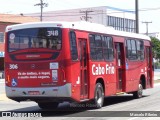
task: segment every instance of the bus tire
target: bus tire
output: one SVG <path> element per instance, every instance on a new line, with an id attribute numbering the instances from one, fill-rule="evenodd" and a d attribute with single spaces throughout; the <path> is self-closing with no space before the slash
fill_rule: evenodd
<path id="1" fill-rule="evenodd" d="M 139 83 L 138 90 L 134 92 L 133 93 L 133 97 L 136 98 L 141 98 L 143 94 L 143 87 L 141 83 Z"/>
<path id="2" fill-rule="evenodd" d="M 97 109 L 102 107 L 104 102 L 104 90 L 101 83 L 97 83 L 95 88 L 94 97 L 94 103 L 96 109 L 97 107 Z"/>
<path id="3" fill-rule="evenodd" d="M 53 109 L 58 107 L 59 103 L 57 102 L 38 102 L 38 106 L 42 109 Z"/>

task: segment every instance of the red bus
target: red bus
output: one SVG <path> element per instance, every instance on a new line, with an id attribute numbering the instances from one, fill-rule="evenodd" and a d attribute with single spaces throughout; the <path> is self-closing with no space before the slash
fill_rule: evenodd
<path id="1" fill-rule="evenodd" d="M 59 103 L 66 101 L 73 102 L 93 102 L 96 108 L 101 108 L 103 105 L 104 97 L 114 95 L 121 93 L 132 93 L 134 97 L 141 98 L 143 89 L 153 88 L 153 75 L 152 60 L 151 41 L 149 37 L 144 35 L 113 30 L 113 28 L 109 28 L 99 24 L 83 22 L 41 22 L 39 23 L 31 23 L 14 25 L 6 27 L 5 42 L 5 71 L 6 93 L 7 97 L 18 102 L 29 100 L 37 102 L 40 108 L 46 108 L 57 107 Z"/>

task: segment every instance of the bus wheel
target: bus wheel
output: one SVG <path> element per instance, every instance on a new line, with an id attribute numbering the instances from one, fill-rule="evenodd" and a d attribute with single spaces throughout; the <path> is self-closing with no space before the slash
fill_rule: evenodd
<path id="1" fill-rule="evenodd" d="M 101 108 L 103 106 L 104 98 L 104 91 L 102 86 L 101 83 L 97 83 L 96 86 L 94 96 L 94 100 L 95 108 Z"/>
<path id="2" fill-rule="evenodd" d="M 58 102 L 38 102 L 38 106 L 42 109 L 50 109 L 57 108 L 59 104 Z"/>
<path id="3" fill-rule="evenodd" d="M 143 93 L 143 87 L 141 83 L 139 83 L 138 89 L 139 90 L 133 93 L 134 98 L 141 98 Z"/>

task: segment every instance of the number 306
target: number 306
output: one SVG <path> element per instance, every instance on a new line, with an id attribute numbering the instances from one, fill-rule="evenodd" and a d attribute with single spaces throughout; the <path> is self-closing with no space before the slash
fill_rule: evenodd
<path id="1" fill-rule="evenodd" d="M 18 65 L 16 64 L 9 64 L 9 69 L 18 69 Z"/>

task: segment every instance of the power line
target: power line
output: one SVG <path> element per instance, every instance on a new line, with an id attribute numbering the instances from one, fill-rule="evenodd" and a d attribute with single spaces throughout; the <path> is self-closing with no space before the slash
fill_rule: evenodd
<path id="1" fill-rule="evenodd" d="M 74 11 L 67 11 L 64 13 L 72 13 L 69 15 L 62 13 L 54 13 L 54 15 L 51 14 L 53 14 L 50 10 L 50 14 L 49 12 L 45 13 L 47 12 L 44 13 L 44 17 L 52 17 L 65 16 L 77 16 L 81 14 L 77 14 L 80 12 Z M 140 9 L 139 12 L 155 10 L 160 10 L 160 8 L 148 8 L 144 9 Z M 111 12 L 107 13 L 107 15 L 109 14 L 116 13 L 123 13 L 126 11 L 122 11 L 118 12 Z M 36 13 L 32 15 L 30 14 L 31 15 L 27 15 L 25 16 L 38 17 L 39 14 L 36 14 Z M 105 12 L 101 12 L 103 13 L 91 13 L 90 15 L 104 14 L 106 14 Z M 135 12 L 134 10 L 133 12 Z"/>
<path id="2" fill-rule="evenodd" d="M 144 11 L 160 10 L 160 7 L 157 8 L 143 8 L 143 9 L 139 9 L 139 12 L 143 12 Z M 53 11 L 55 16 L 56 15 L 57 16 L 56 14 L 58 14 L 58 16 L 60 15 L 60 16 L 63 16 L 63 15 L 66 16 L 66 14 L 62 13 L 64 10 L 61 11 L 60 13 L 59 11 Z M 71 14 L 79 13 L 78 11 L 65 11 L 65 13 L 71 13 Z M 112 14 L 112 13 L 124 13 L 125 11 L 118 11 L 118 12 L 107 12 L 107 14 Z M 95 14 L 106 14 L 106 12 L 102 12 L 102 13 L 95 13 L 93 14 L 92 12 L 90 15 L 95 15 Z M 46 16 L 47 14 L 53 14 L 52 11 L 50 11 L 46 13 L 46 12 L 44 13 Z M 127 10 L 130 11 L 130 12 L 135 13 L 136 12 L 130 9 Z M 30 16 L 35 16 L 37 13 L 33 13 L 33 15 L 30 15 Z M 74 15 L 71 15 L 71 16 L 74 16 Z M 55 13 L 55 12 L 57 12 L 57 13 Z M 29 15 L 28 15 L 29 16 Z M 69 15 L 68 15 L 69 16 Z M 37 17 L 37 16 L 36 17 Z"/>
<path id="3" fill-rule="evenodd" d="M 156 8 L 147 8 L 139 9 L 139 12 L 147 11 L 160 10 L 160 7 Z M 117 12 L 110 12 L 106 14 L 119 13 L 124 13 L 126 11 L 119 11 Z M 126 10 L 132 13 L 135 13 L 135 11 L 131 9 L 129 10 L 130 9 Z"/>
<path id="4" fill-rule="evenodd" d="M 83 15 L 81 12 L 81 14 L 78 12 L 66 12 L 64 13 L 69 13 L 71 14 L 58 13 L 54 13 L 54 16 L 53 13 L 43 13 L 43 17 L 50 17 L 63 16 L 74 16 Z M 24 17 L 28 17 L 26 16 L 33 17 L 39 17 L 39 13 L 28 14 L 24 14 L 22 13 L 19 15 L 23 14 Z M 102 13 L 92 13 L 89 15 L 94 15 L 103 14 L 107 14 L 104 12 L 100 12 Z M 6 14 L 4 13 L 0 13 L 1 14 Z M 17 17 L 17 16 L 13 16 L 16 17 Z M 11 15 L 11 17 L 12 17 L 12 16 Z M 19 17 L 20 16 L 18 16 L 18 17 Z"/>
<path id="5" fill-rule="evenodd" d="M 43 12 L 43 17 L 52 17 L 65 16 L 79 16 L 84 14 L 80 13 L 72 14 L 66 14 L 62 13 L 51 15 L 54 13 L 50 13 L 50 15 L 48 14 L 44 14 Z M 29 15 L 27 15 L 23 14 L 23 17 L 39 17 L 39 14 Z M 89 14 L 92 15 L 105 14 L 107 13 L 91 13 L 93 14 Z M 15 16 L 9 16 L 14 18 L 16 18 L 14 17 L 21 17 L 21 13 L 22 14 L 21 12 L 20 16 L 19 15 Z M 71 11 L 70 13 L 72 13 Z M 75 12 L 74 11 L 74 13 L 75 13 Z"/>
<path id="6" fill-rule="evenodd" d="M 77 16 L 81 14 L 78 14 L 79 12 L 68 12 L 67 11 L 65 13 L 54 13 L 54 15 L 50 15 L 53 14 L 52 12 L 51 13 L 48 13 L 48 12 L 47 13 L 44 13 L 45 15 L 48 15 L 44 17 L 56 17 L 56 16 Z M 102 12 L 102 13 L 91 13 L 90 15 L 97 15 L 97 14 L 106 14 L 105 12 Z M 27 16 L 37 17 L 37 14 L 36 13 L 32 15 L 31 14 L 29 14 Z M 110 12 L 110 13 L 107 13 L 107 14 L 112 14 L 112 13 L 124 13 L 124 12 Z M 140 13 L 141 11 L 150 11 L 151 9 L 150 10 L 148 9 L 148 10 L 139 10 Z M 66 15 L 65 13 L 72 13 L 70 15 Z M 157 10 L 160 10 L 160 8 L 158 9 Z M 75 13 L 77 14 L 77 15 L 75 15 Z M 154 9 L 155 11 L 156 9 Z M 153 10 L 153 9 L 152 9 Z M 58 15 L 57 14 L 58 14 Z M 74 15 L 73 15 L 74 14 Z"/>
<path id="7" fill-rule="evenodd" d="M 40 3 L 33 5 L 36 6 L 40 6 L 41 10 L 41 14 L 40 19 L 42 22 L 42 19 L 43 15 L 42 17 L 43 9 L 44 7 L 48 7 L 48 3 L 44 3 L 43 0 L 40 0 Z"/>

